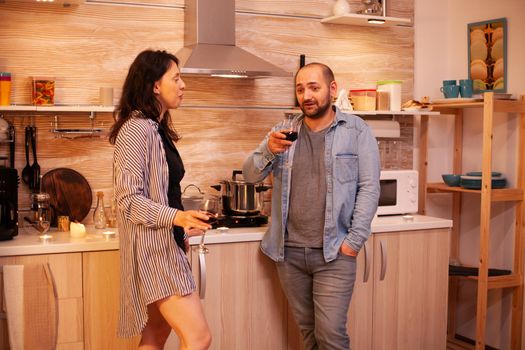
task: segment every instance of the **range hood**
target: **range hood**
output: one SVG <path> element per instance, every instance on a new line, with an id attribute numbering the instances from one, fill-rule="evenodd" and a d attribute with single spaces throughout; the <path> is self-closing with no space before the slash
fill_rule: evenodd
<path id="1" fill-rule="evenodd" d="M 229 77 L 242 77 L 292 76 L 292 74 L 240 48 L 235 45 L 235 0 L 186 0 L 185 17 L 184 48 L 180 49 L 176 54 L 180 61 L 181 73 Z"/>

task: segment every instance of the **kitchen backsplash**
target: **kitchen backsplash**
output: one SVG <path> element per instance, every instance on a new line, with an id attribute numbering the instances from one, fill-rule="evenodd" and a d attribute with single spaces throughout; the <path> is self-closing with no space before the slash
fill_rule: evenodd
<path id="1" fill-rule="evenodd" d="M 186 172 L 182 185 L 193 183 L 209 194 L 216 191 L 209 186 L 218 183 L 221 179 L 230 178 L 233 169 L 241 169 L 244 159 L 259 143 L 271 127 L 283 118 L 282 111 L 272 110 L 255 112 L 247 110 L 196 109 L 179 109 L 173 114 L 177 129 L 182 136 L 178 146 L 184 162 Z M 50 132 L 55 117 L 52 113 L 31 118 L 22 113 L 4 113 L 5 118 L 14 123 L 16 130 L 16 147 L 15 164 L 19 174 L 25 165 L 24 136 L 25 125 L 34 124 L 37 128 L 37 153 L 42 175 L 52 169 L 61 167 L 72 168 L 87 178 L 93 192 L 93 209 L 96 204 L 96 191 L 104 191 L 106 198 L 106 206 L 110 205 L 109 199 L 112 195 L 112 167 L 113 147 L 109 143 L 106 136 L 100 137 L 72 139 L 57 138 Z M 401 128 L 401 136 L 398 140 L 378 140 L 383 169 L 412 169 L 412 149 L 413 117 L 399 117 Z M 59 115 L 60 126 L 66 128 L 89 128 L 90 122 L 87 113 Z M 22 215 L 29 210 L 29 191 L 26 185 L 21 183 L 19 189 L 19 207 Z M 96 116 L 95 127 L 108 130 L 112 122 L 112 113 L 101 113 Z M 91 222 L 91 215 L 87 215 L 86 222 Z M 2 152 L 7 153 L 3 145 Z"/>

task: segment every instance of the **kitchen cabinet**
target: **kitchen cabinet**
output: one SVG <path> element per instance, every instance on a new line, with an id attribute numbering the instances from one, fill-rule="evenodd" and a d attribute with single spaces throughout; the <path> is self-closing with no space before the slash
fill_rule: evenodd
<path id="1" fill-rule="evenodd" d="M 270 349 L 275 350 L 286 348 L 286 306 L 285 297 L 281 289 L 274 263 L 260 252 L 260 241 L 223 244 L 207 244 L 209 251 L 205 256 L 206 278 L 206 286 L 205 297 L 202 303 L 212 335 L 212 344 L 210 349 L 239 349 L 262 350 Z M 191 252 L 192 260 L 192 267 L 196 281 L 199 285 L 199 259 L 198 246 L 192 246 Z"/>
<path id="2" fill-rule="evenodd" d="M 481 159 L 482 177 L 480 190 L 466 189 L 459 187 L 450 187 L 442 183 L 427 183 L 425 174 L 427 165 L 428 116 L 421 116 L 420 189 L 429 193 L 451 193 L 453 197 L 452 219 L 454 223 L 451 240 L 451 257 L 457 259 L 459 253 L 461 205 L 462 193 L 470 193 L 479 195 L 481 204 L 479 222 L 479 272 L 477 276 L 461 277 L 475 281 L 477 285 L 476 330 L 475 349 L 485 349 L 488 291 L 492 289 L 508 289 L 512 294 L 512 312 L 510 348 L 520 349 L 522 344 L 523 290 L 523 224 L 524 220 L 523 201 L 525 182 L 525 97 L 521 97 L 519 101 L 495 100 L 493 92 L 486 92 L 482 102 L 462 103 L 451 103 L 435 105 L 434 109 L 444 114 L 454 114 L 454 145 L 453 174 L 462 174 L 463 128 L 463 111 L 467 108 L 482 108 L 482 142 Z M 494 112 L 519 113 L 519 129 L 516 153 L 516 165 L 517 179 L 515 188 L 492 189 L 491 175 L 493 151 L 493 116 Z M 515 211 L 513 268 L 510 275 L 488 277 L 490 232 L 491 226 L 491 207 L 493 202 L 505 202 L 514 204 Z M 451 343 L 464 345 L 455 338 L 456 324 L 455 310 L 459 277 L 452 276 L 450 280 L 450 296 L 448 334 Z M 425 213 L 425 198 L 423 192 L 423 199 L 420 203 L 420 214 Z"/>
<path id="3" fill-rule="evenodd" d="M 48 263 L 55 282 L 58 298 L 58 321 L 57 350 L 70 350 L 83 349 L 84 338 L 83 325 L 84 318 L 82 304 L 83 306 L 82 281 L 82 260 L 81 253 L 73 253 L 69 254 L 59 254 L 37 255 L 5 257 L 0 257 L 0 266 L 7 265 L 20 265 L 43 264 Z M 0 322 L 0 349 L 9 349 L 9 343 L 7 335 L 7 320 L 3 318 Z M 3 302 L 3 276 L 0 277 L 0 293 L 1 299 Z"/>
<path id="4" fill-rule="evenodd" d="M 349 310 L 348 332 L 353 350 L 368 350 L 397 349 L 401 350 L 446 349 L 446 337 L 448 258 L 448 250 L 450 239 L 450 229 L 430 229 L 410 231 L 378 233 L 371 236 L 358 255 L 356 281 Z M 299 337 L 296 325 L 292 323 L 289 327 L 289 337 Z M 300 343 L 300 339 L 296 339 L 295 343 Z"/>
<path id="5" fill-rule="evenodd" d="M 85 335 L 85 350 L 114 349 L 124 350 L 129 349 L 136 349 L 140 340 L 139 336 L 131 338 L 118 338 L 116 333 L 119 311 L 120 273 L 120 259 L 118 250 L 90 252 L 82 253 L 83 269 L 83 284 L 85 325 L 84 329 Z"/>

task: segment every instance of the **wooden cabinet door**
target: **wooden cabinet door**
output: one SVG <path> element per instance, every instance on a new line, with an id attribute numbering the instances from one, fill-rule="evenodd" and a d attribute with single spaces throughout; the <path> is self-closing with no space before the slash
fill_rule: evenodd
<path id="1" fill-rule="evenodd" d="M 83 270 L 84 302 L 85 324 L 85 350 L 114 349 L 124 350 L 127 349 L 136 349 L 140 340 L 140 336 L 128 339 L 118 338 L 116 333 L 117 327 L 119 308 L 120 276 L 119 251 L 111 251 L 89 252 L 83 253 Z"/>
<path id="2" fill-rule="evenodd" d="M 446 349 L 446 326 L 449 246 L 450 230 L 445 229 L 428 230 L 378 234 L 374 234 L 374 269 L 373 350 L 400 349 L 404 350 L 437 349 Z"/>
<path id="3" fill-rule="evenodd" d="M 260 242 L 235 243 L 207 245 L 209 252 L 205 255 L 206 279 L 206 290 L 203 305 L 212 334 L 212 344 L 210 349 L 249 350 L 286 349 L 286 322 L 285 297 L 281 289 L 274 263 L 260 252 L 259 246 Z M 199 285 L 199 256 L 198 247 L 192 247 L 192 267 L 197 284 Z"/>
<path id="4" fill-rule="evenodd" d="M 58 300 L 58 322 L 57 349 L 83 349 L 83 343 L 82 277 L 82 262 L 80 253 L 72 253 L 68 254 L 57 254 L 4 257 L 0 258 L 0 265 L 27 265 L 48 263 L 56 285 Z M 7 330 L 7 321 L 4 319 L 0 321 L 0 349 L 9 349 Z M 4 301 L 3 294 L 3 275 L 0 275 L 0 300 Z"/>
<path id="5" fill-rule="evenodd" d="M 350 338 L 350 343 L 353 350 L 372 350 L 372 333 L 373 285 L 374 281 L 373 264 L 374 247 L 373 242 L 373 234 L 365 244 L 359 253 L 357 260 L 357 270 L 355 283 L 349 310 L 347 327 Z"/>

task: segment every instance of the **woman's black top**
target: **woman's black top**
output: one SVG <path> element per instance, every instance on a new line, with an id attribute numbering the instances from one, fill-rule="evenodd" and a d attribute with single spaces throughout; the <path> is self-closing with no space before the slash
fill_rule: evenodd
<path id="1" fill-rule="evenodd" d="M 185 172 L 184 166 L 181 158 L 173 142 L 164 130 L 163 126 L 159 124 L 158 131 L 163 142 L 169 173 L 168 200 L 169 206 L 180 210 L 184 210 L 182 203 L 182 195 L 180 183 L 184 176 Z M 174 226 L 173 231 L 174 237 L 179 247 L 186 251 L 184 241 L 184 231 L 182 227 Z"/>

